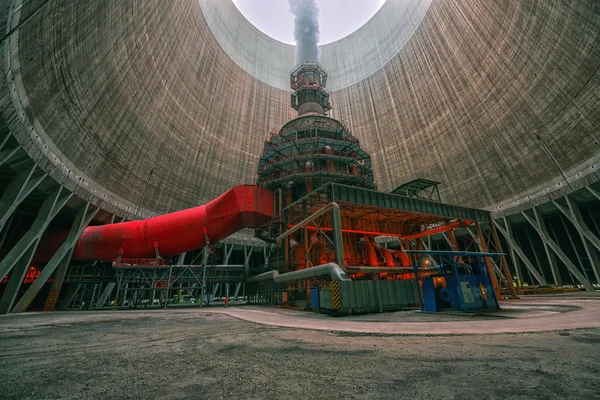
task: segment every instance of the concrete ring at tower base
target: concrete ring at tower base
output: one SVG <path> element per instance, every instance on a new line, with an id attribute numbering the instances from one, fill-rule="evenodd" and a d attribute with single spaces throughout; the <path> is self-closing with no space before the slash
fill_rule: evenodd
<path id="1" fill-rule="evenodd" d="M 206 202 L 236 185 L 253 182 L 267 132 L 278 129 L 295 115 L 290 107 L 287 86 L 278 80 L 293 68 L 293 48 L 262 35 L 242 17 L 230 1 L 183 0 L 178 2 L 121 0 L 107 7 L 101 2 L 2 2 L 0 13 L 7 35 L 2 55 L 6 78 L 0 85 L 0 111 L 3 122 L 31 158 L 59 182 L 79 196 L 104 209 L 131 218 L 147 186 L 141 209 L 144 217 L 192 207 Z M 421 1 L 389 0 L 367 24 L 347 38 L 323 47 L 321 62 L 330 74 L 332 117 L 343 120 L 372 156 L 377 187 L 385 192 L 417 177 L 445 182 L 439 189 L 444 202 L 503 211 L 524 204 L 540 193 L 539 202 L 600 179 L 596 166 L 600 160 L 600 89 L 600 16 L 598 1 Z M 414 14 L 397 14 L 404 3 Z M 228 15 L 217 27 L 217 15 Z"/>
<path id="2" fill-rule="evenodd" d="M 227 310 L 207 309 L 202 310 L 208 312 L 223 313 L 236 318 L 255 323 L 281 327 L 370 334 L 397 335 L 450 335 L 514 333 L 556 331 L 589 328 L 600 328 L 600 300 L 569 300 L 545 299 L 517 301 L 509 302 L 517 308 L 530 308 L 529 312 L 524 312 L 520 317 L 512 318 L 506 318 L 507 313 L 497 314 L 498 318 L 490 320 L 481 320 L 465 316 L 463 321 L 425 322 L 373 322 L 348 320 L 312 314 L 302 311 L 271 309 L 264 307 L 248 307 L 228 308 Z M 579 308 L 574 311 L 562 312 L 546 312 L 542 309 L 553 306 L 561 307 L 572 307 Z M 489 316 L 495 313 L 485 313 Z"/>

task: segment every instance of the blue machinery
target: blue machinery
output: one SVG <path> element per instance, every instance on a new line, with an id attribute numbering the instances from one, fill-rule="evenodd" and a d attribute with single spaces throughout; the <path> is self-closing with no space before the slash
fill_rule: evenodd
<path id="1" fill-rule="evenodd" d="M 486 258 L 497 258 L 505 255 L 501 253 L 491 253 L 460 251 L 407 250 L 407 254 L 416 255 L 413 265 L 415 276 L 415 282 L 421 298 L 422 310 L 430 312 L 442 311 L 446 309 L 465 312 L 488 309 L 500 309 L 485 263 Z M 427 277 L 422 280 L 422 289 L 419 283 L 417 270 L 426 255 L 438 262 L 439 272 Z M 463 262 L 466 257 L 470 260 L 469 266 Z"/>

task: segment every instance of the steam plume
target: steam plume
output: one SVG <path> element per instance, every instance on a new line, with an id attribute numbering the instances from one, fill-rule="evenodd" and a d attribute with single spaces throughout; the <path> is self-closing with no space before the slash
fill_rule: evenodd
<path id="1" fill-rule="evenodd" d="M 289 0 L 289 9 L 295 17 L 294 35 L 296 42 L 295 60 L 296 64 L 308 61 L 311 62 L 319 62 L 320 51 L 318 46 L 319 38 L 319 24 L 318 19 L 319 11 L 315 0 Z"/>

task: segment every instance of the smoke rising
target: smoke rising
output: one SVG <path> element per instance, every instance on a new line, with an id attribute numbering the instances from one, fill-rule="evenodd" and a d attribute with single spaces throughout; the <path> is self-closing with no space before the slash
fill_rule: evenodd
<path id="1" fill-rule="evenodd" d="M 296 41 L 295 59 L 296 65 L 305 62 L 319 62 L 320 50 L 318 46 L 319 40 L 319 21 L 318 23 L 319 10 L 315 0 L 289 0 L 289 8 L 295 18 L 294 36 Z"/>

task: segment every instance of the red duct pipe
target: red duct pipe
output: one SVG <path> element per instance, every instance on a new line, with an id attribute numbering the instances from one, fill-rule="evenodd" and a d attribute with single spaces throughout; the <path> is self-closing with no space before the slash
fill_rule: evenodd
<path id="1" fill-rule="evenodd" d="M 73 260 L 88 260 L 113 261 L 121 253 L 124 258 L 148 258 L 155 257 L 155 246 L 162 257 L 168 257 L 203 247 L 206 243 L 205 234 L 207 234 L 211 243 L 215 243 L 244 228 L 253 228 L 261 226 L 273 217 L 274 197 L 270 189 L 250 185 L 236 186 L 215 199 L 204 205 L 148 219 L 86 228 L 76 246 L 73 255 Z"/>
<path id="2" fill-rule="evenodd" d="M 365 240 L 365 244 L 364 244 L 367 250 L 367 253 L 368 265 L 372 267 L 376 267 L 380 265 L 379 264 L 376 253 L 375 249 L 368 236 L 364 235 L 363 238 Z"/>
<path id="3" fill-rule="evenodd" d="M 306 268 L 306 263 L 305 259 L 304 248 L 297 242 L 293 239 L 291 240 L 290 241 L 290 247 L 292 252 L 295 265 L 298 270 Z"/>
<path id="4" fill-rule="evenodd" d="M 449 231 L 455 228 L 472 226 L 473 222 L 469 220 L 459 220 L 447 224 L 442 226 L 431 229 L 418 233 L 412 235 L 404 236 L 403 238 L 410 240 L 421 238 L 435 234 Z"/>
<path id="5" fill-rule="evenodd" d="M 372 238 L 370 238 L 371 242 L 374 247 L 376 251 L 382 253 L 385 258 L 386 262 L 386 267 L 394 267 L 395 265 L 392 253 L 386 248 L 380 245 Z"/>

